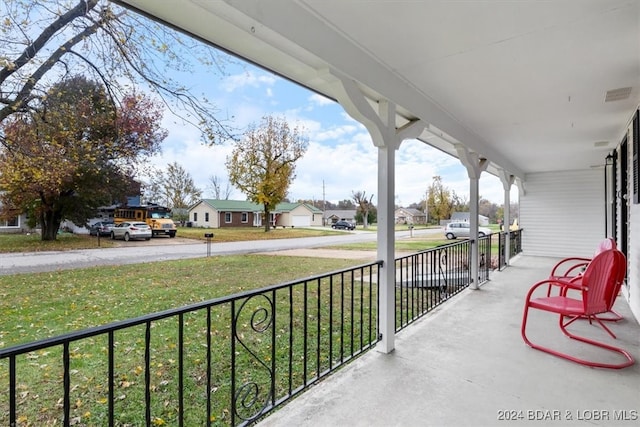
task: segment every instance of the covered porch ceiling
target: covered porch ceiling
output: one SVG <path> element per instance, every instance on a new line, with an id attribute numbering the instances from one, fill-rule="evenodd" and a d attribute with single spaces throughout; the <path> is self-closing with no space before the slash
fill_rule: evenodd
<path id="1" fill-rule="evenodd" d="M 396 127 L 420 118 L 426 126 L 419 139 L 457 157 L 455 145 L 460 143 L 490 162 L 487 171 L 496 174 L 502 169 L 526 182 L 526 173 L 585 169 L 604 164 L 604 158 L 621 140 L 640 100 L 640 2 L 636 0 L 477 1 L 405 0 L 370 1 L 356 0 L 195 0 L 169 1 L 147 0 L 117 0 L 123 4 L 173 26 L 335 100 L 341 85 L 338 76 L 355 81 L 372 106 L 385 99 L 397 105 Z"/>

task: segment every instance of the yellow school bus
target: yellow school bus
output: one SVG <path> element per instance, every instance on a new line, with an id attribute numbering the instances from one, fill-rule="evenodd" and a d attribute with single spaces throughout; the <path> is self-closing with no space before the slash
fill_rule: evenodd
<path id="1" fill-rule="evenodd" d="M 114 215 L 114 223 L 117 224 L 127 221 L 138 221 L 147 223 L 151 229 L 154 237 L 158 235 L 169 235 L 170 238 L 175 238 L 177 230 L 176 226 L 172 219 L 171 213 L 171 209 L 154 204 L 149 205 L 131 206 L 126 206 L 116 209 Z"/>

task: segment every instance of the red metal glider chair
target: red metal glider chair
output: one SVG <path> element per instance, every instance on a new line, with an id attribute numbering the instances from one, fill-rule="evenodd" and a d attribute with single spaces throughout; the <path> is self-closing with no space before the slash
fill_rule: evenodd
<path id="1" fill-rule="evenodd" d="M 588 319 L 590 323 L 594 321 L 598 324 L 614 338 L 615 334 L 596 316 L 610 310 L 626 274 L 626 260 L 623 254 L 617 250 L 611 249 L 602 252 L 594 257 L 583 274 L 569 281 L 558 279 L 548 279 L 535 283 L 527 294 L 525 304 L 521 329 L 521 333 L 525 343 L 531 347 L 574 362 L 588 366 L 604 368 L 619 369 L 633 365 L 635 362 L 633 358 L 626 350 L 582 336 L 577 335 L 567 330 L 567 327 L 577 320 L 583 318 Z M 529 309 L 536 309 L 554 313 L 559 315 L 559 326 L 563 334 L 572 339 L 617 353 L 623 356 L 627 361 L 617 364 L 612 364 L 587 360 L 534 343 L 527 338 L 526 331 Z M 551 286 L 559 288 L 559 295 L 533 298 L 535 291 L 542 286 Z M 580 298 L 573 298 L 566 295 L 569 290 L 580 292 Z"/>
<path id="2" fill-rule="evenodd" d="M 549 279 L 556 279 L 568 281 L 582 275 L 584 271 L 593 258 L 575 257 L 569 257 L 561 260 L 554 266 L 550 274 Z M 618 249 L 614 239 L 610 238 L 606 238 L 599 243 L 594 254 L 594 257 L 605 250 Z M 597 316 L 600 320 L 607 321 L 620 321 L 624 317 L 614 310 L 612 308 L 605 316 L 601 315 Z M 551 295 L 552 285 L 549 285 L 547 296 Z"/>
<path id="3" fill-rule="evenodd" d="M 574 277 L 581 275 L 593 258 L 577 257 L 568 257 L 570 258 L 565 258 L 558 262 L 553 268 L 548 279 L 558 278 L 564 280 L 569 280 Z M 598 245 L 594 254 L 594 257 L 605 250 L 618 249 L 614 239 L 608 238 L 601 241 Z"/>

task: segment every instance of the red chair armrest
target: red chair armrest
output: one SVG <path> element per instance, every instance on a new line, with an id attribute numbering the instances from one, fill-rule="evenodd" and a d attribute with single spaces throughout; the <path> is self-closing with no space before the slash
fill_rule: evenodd
<path id="1" fill-rule="evenodd" d="M 571 258 L 566 258 L 558 262 L 552 269 L 550 276 L 553 277 L 561 277 L 573 275 L 577 275 L 579 272 L 578 270 L 582 268 L 587 266 L 591 260 L 590 258 L 578 257 L 569 257 Z"/>
<path id="2" fill-rule="evenodd" d="M 561 287 L 560 294 L 565 293 L 566 295 L 566 290 L 569 289 L 582 290 L 582 287 L 579 281 L 573 282 L 555 278 L 550 279 L 546 279 L 535 283 L 529 290 L 526 297 L 527 303 L 536 290 L 543 285 Z M 547 296 L 550 292 L 548 289 Z"/>

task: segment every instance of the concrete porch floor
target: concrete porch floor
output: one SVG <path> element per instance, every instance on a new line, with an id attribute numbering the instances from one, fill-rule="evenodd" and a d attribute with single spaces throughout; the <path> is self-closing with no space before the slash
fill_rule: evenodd
<path id="1" fill-rule="evenodd" d="M 261 426 L 455 426 L 543 425 L 632 426 L 640 425 L 640 326 L 632 317 L 626 301 L 620 296 L 614 308 L 626 318 L 609 326 L 619 339 L 613 340 L 599 327 L 580 320 L 573 330 L 625 349 L 636 359 L 636 364 L 623 370 L 593 369 L 530 348 L 523 343 L 520 332 L 524 296 L 532 284 L 546 276 L 557 259 L 519 255 L 504 272 L 493 272 L 490 281 L 477 291 L 468 290 L 396 335 L 396 350 L 390 354 L 371 351 L 301 395 L 261 422 Z M 574 349 L 576 354 L 613 362 L 623 359 L 602 350 L 595 351 L 561 334 L 554 315 L 531 310 L 529 320 L 530 339 L 569 350 Z"/>

